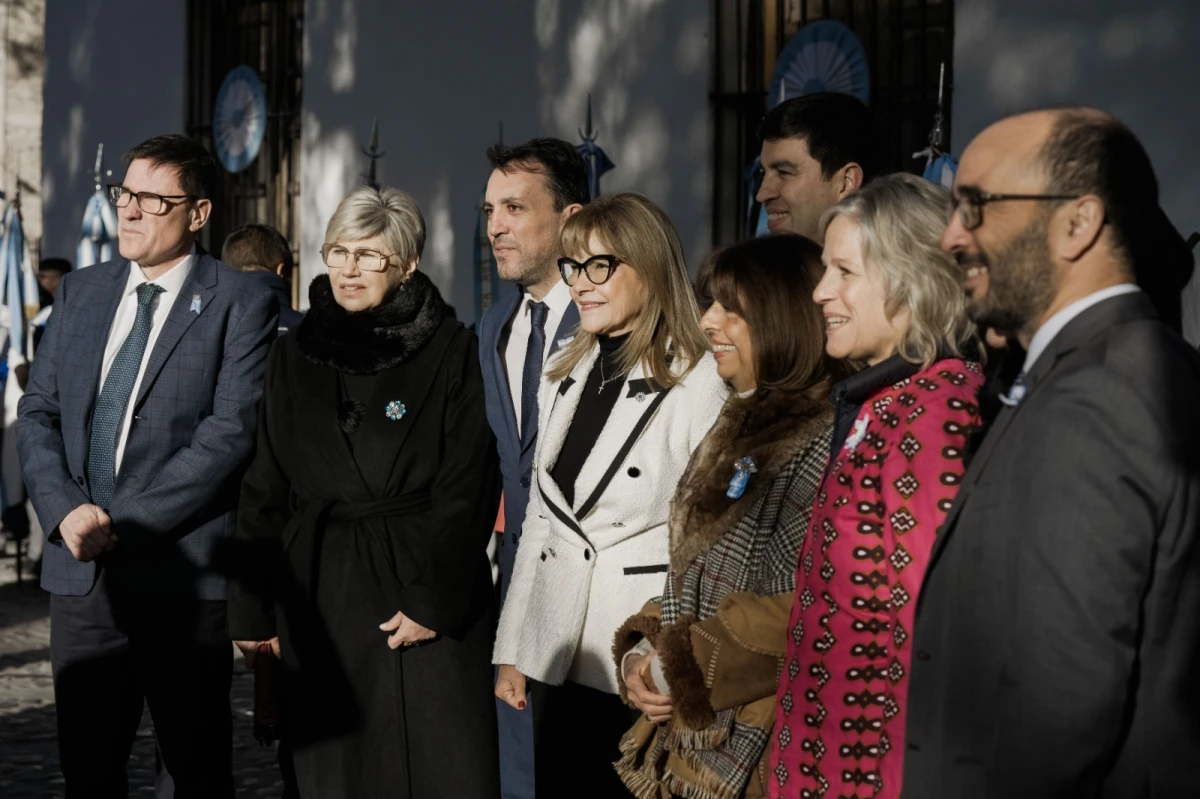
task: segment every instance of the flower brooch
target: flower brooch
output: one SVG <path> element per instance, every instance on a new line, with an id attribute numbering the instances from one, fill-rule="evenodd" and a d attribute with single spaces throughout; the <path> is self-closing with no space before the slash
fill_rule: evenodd
<path id="1" fill-rule="evenodd" d="M 399 401 L 390 401 L 385 408 L 385 414 L 388 419 L 392 421 L 399 421 L 406 414 L 407 410 L 404 404 Z"/>

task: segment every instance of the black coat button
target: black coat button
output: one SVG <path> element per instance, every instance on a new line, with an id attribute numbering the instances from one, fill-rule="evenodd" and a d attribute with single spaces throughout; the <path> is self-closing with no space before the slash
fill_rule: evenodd
<path id="1" fill-rule="evenodd" d="M 523 477 L 520 481 L 521 487 L 527 489 L 531 486 L 531 481 L 529 477 Z"/>
<path id="2" fill-rule="evenodd" d="M 542 552 L 540 556 L 542 561 L 544 561 L 548 558 L 545 552 Z"/>
<path id="3" fill-rule="evenodd" d="M 585 550 L 584 553 L 585 560 L 590 560 L 590 550 Z"/>
<path id="4" fill-rule="evenodd" d="M 76 478 L 76 482 L 81 486 L 84 485 L 84 477 L 80 476 Z"/>
<path id="5" fill-rule="evenodd" d="M 638 478 L 641 473 L 639 467 L 630 467 L 627 472 L 630 477 L 634 478 Z"/>

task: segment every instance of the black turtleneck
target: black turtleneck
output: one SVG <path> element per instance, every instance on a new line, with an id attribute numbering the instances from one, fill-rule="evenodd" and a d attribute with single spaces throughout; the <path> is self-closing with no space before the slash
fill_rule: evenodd
<path id="1" fill-rule="evenodd" d="M 575 506 L 575 483 L 587 459 L 591 453 L 621 393 L 624 382 L 616 357 L 617 351 L 628 338 L 628 334 L 617 336 L 598 336 L 600 353 L 582 388 L 582 394 L 561 451 L 551 471 L 551 476 L 559 487 L 569 505 Z"/>

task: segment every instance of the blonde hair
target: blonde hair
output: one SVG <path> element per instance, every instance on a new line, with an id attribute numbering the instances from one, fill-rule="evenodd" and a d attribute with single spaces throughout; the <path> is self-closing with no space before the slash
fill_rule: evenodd
<path id="1" fill-rule="evenodd" d="M 367 239 L 377 236 L 381 237 L 389 251 L 386 255 L 395 254 L 401 263 L 406 265 L 421 258 L 426 236 L 426 226 L 420 209 L 411 196 L 400 190 L 388 187 L 377 189 L 367 186 L 362 186 L 354 190 L 341 201 L 328 223 L 324 243 L 329 244 Z"/>
<path id="2" fill-rule="evenodd" d="M 572 257 L 582 253 L 594 255 L 587 246 L 594 233 L 621 262 L 620 268 L 634 268 L 646 289 L 646 300 L 627 341 L 619 349 L 616 357 L 623 371 L 627 373 L 640 363 L 648 376 L 664 387 L 675 386 L 709 348 L 699 326 L 699 311 L 690 281 L 679 236 L 667 215 L 649 199 L 637 193 L 627 192 L 599 197 L 568 218 L 560 233 L 561 250 Z M 563 380 L 597 343 L 596 335 L 579 329 L 574 339 L 548 369 L 547 374 L 552 381 Z M 681 361 L 685 366 L 678 377 L 672 373 L 669 356 Z"/>
<path id="3" fill-rule="evenodd" d="M 882 278 L 885 295 L 885 310 L 891 320 L 905 307 L 910 313 L 910 324 L 898 343 L 897 352 L 907 361 L 927 367 L 940 357 L 961 357 L 977 331 L 966 315 L 966 299 L 957 265 L 952 257 L 940 248 L 940 238 L 945 228 L 950 195 L 947 190 L 913 174 L 899 173 L 877 178 L 827 211 L 820 222 L 823 235 L 834 218 L 845 216 L 859 227 L 864 264 Z"/>

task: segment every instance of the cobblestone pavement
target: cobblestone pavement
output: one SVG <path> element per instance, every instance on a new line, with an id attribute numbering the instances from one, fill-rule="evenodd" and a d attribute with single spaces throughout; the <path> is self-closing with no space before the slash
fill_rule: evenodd
<path id="1" fill-rule="evenodd" d="M 49 597 L 27 574 L 23 585 L 18 586 L 15 579 L 15 561 L 11 558 L 0 559 L 0 796 L 4 799 L 51 799 L 63 796 L 63 781 L 59 771 L 49 650 Z M 262 748 L 252 739 L 253 676 L 238 661 L 233 682 L 234 736 L 234 769 L 239 799 L 281 796 L 282 786 L 272 750 Z M 128 765 L 131 797 L 154 797 L 155 751 L 151 721 L 147 712 L 143 717 Z"/>

